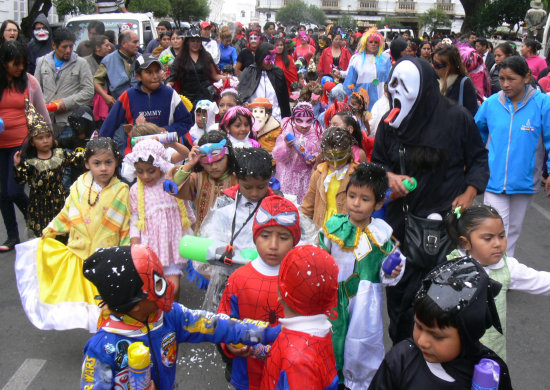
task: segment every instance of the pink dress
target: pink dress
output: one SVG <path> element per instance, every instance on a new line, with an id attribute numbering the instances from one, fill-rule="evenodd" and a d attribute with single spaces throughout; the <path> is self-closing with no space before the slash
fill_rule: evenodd
<path id="1" fill-rule="evenodd" d="M 163 177 L 152 186 L 144 186 L 145 224 L 145 231 L 139 231 L 135 224 L 139 220 L 138 211 L 138 183 L 134 184 L 130 190 L 130 205 L 131 209 L 130 230 L 130 238 L 140 237 L 141 243 L 147 245 L 153 249 L 164 267 L 176 264 L 186 264 L 187 260 L 182 258 L 179 254 L 179 244 L 183 235 L 193 233 L 190 228 L 184 229 L 181 222 L 180 211 L 176 198 L 170 195 L 163 190 Z M 186 203 L 186 208 L 191 224 L 195 220 L 193 212 Z"/>
<path id="2" fill-rule="evenodd" d="M 309 187 L 310 176 L 314 165 L 308 165 L 303 157 L 293 148 L 286 145 L 285 140 L 286 134 L 290 133 L 294 135 L 297 142 L 304 146 L 311 154 L 317 157 L 321 150 L 321 130 L 320 126 L 313 126 L 305 135 L 293 129 L 291 118 L 284 118 L 281 125 L 282 129 L 282 133 L 278 136 L 272 155 L 276 162 L 276 177 L 279 181 L 281 185 L 281 191 L 285 194 L 292 194 L 296 196 L 300 205 Z"/>

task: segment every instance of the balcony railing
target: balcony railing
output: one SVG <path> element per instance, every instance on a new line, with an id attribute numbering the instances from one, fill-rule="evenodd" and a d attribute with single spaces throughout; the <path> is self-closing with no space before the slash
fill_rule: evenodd
<path id="1" fill-rule="evenodd" d="M 443 2 L 437 1 L 435 4 L 436 8 L 444 11 L 445 13 L 453 15 L 455 14 L 455 4 L 453 3 Z"/>
<path id="2" fill-rule="evenodd" d="M 405 13 L 412 14 L 416 13 L 416 2 L 412 1 L 400 0 L 398 0 L 396 6 L 396 13 Z"/>
<path id="3" fill-rule="evenodd" d="M 339 0 L 322 0 L 321 3 L 321 8 L 324 9 L 338 9 L 340 8 L 339 4 Z"/>
<path id="4" fill-rule="evenodd" d="M 378 1 L 376 0 L 370 0 L 372 1 L 364 0 L 360 0 L 359 3 L 359 10 L 362 11 L 378 11 Z"/>
<path id="5" fill-rule="evenodd" d="M 282 5 L 284 6 L 289 5 L 287 4 L 294 2 L 292 1 L 297 1 L 295 0 L 282 0 Z"/>

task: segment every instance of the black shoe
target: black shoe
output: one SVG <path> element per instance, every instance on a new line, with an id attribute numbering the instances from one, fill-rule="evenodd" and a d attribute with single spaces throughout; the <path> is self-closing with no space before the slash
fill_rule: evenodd
<path id="1" fill-rule="evenodd" d="M 1 245 L 0 246 L 0 252 L 6 252 L 10 251 L 14 249 L 15 245 L 19 244 L 20 242 L 19 238 L 9 238 Z"/>

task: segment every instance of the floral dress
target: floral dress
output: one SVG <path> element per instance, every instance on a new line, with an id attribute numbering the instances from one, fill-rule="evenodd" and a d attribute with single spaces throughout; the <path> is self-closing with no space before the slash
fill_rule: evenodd
<path id="1" fill-rule="evenodd" d="M 42 231 L 54 218 L 64 206 L 67 194 L 63 186 L 62 180 L 65 168 L 70 165 L 79 166 L 83 163 L 83 152 L 65 152 L 63 149 L 57 148 L 52 150 L 52 154 L 49 159 L 31 158 L 14 167 L 14 178 L 20 184 L 28 183 L 30 188 L 29 203 L 27 212 L 28 218 L 27 225 L 34 233 L 38 237 L 42 236 Z"/>

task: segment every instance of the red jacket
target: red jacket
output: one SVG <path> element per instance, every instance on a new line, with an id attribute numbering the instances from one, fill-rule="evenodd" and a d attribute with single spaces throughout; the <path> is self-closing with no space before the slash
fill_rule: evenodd
<path id="1" fill-rule="evenodd" d="M 289 65 L 287 69 L 284 64 L 283 59 L 281 55 L 277 55 L 276 60 L 276 65 L 284 71 L 287 86 L 290 96 L 291 92 L 290 85 L 294 82 L 298 81 L 297 69 L 291 56 L 288 56 L 289 60 Z"/>
<path id="2" fill-rule="evenodd" d="M 320 57 L 319 64 L 317 70 L 321 76 L 330 75 L 332 71 L 333 59 L 332 54 L 331 47 L 329 47 L 324 49 Z M 339 68 L 343 70 L 347 70 L 351 57 L 349 50 L 342 46 L 341 51 L 339 64 Z"/>

